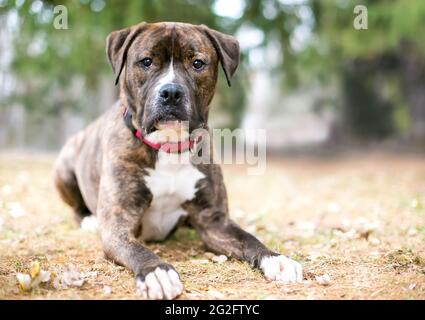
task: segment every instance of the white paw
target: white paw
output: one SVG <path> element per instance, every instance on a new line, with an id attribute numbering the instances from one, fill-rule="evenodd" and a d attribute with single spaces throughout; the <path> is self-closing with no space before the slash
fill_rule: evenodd
<path id="1" fill-rule="evenodd" d="M 85 217 L 84 217 L 81 222 L 80 226 L 82 230 L 89 232 L 97 232 L 98 226 L 98 224 L 96 216 L 92 215 L 89 216 Z"/>
<path id="2" fill-rule="evenodd" d="M 182 293 L 183 289 L 183 285 L 181 281 L 177 272 L 171 269 L 167 271 L 158 267 L 152 272 L 148 273 L 144 280 L 144 281 L 138 278 L 136 280 L 136 291 L 142 298 L 147 299 L 173 299 Z"/>
<path id="3" fill-rule="evenodd" d="M 301 265 L 297 262 L 282 255 L 277 256 L 271 256 L 265 257 L 261 260 L 260 267 L 264 274 L 267 279 L 273 281 L 281 281 L 285 283 L 293 283 L 297 282 L 301 283 L 303 279 L 302 270 Z"/>

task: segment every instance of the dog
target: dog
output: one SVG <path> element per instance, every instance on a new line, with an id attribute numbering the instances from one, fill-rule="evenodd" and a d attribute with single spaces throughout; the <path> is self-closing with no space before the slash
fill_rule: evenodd
<path id="1" fill-rule="evenodd" d="M 174 299 L 183 292 L 183 285 L 178 273 L 172 265 L 164 261 L 143 245 L 144 241 L 163 241 L 183 222 L 196 230 L 205 245 L 210 251 L 243 260 L 262 271 L 267 279 L 274 281 L 302 282 L 302 269 L 300 264 L 268 248 L 252 235 L 243 230 L 229 218 L 227 197 L 220 166 L 212 162 L 196 164 L 192 163 L 194 140 L 186 137 L 198 129 L 208 130 L 209 105 L 214 95 L 220 64 L 229 85 L 239 63 L 239 44 L 235 38 L 205 26 L 171 22 L 151 23 L 142 23 L 110 33 L 106 41 L 106 52 L 120 90 L 119 99 L 115 105 L 86 128 L 69 139 L 61 150 L 54 167 L 54 181 L 61 198 L 72 208 L 78 221 L 90 216 L 96 216 L 104 253 L 107 258 L 132 270 L 135 276 L 136 292 L 144 299 Z M 174 130 L 182 123 L 187 123 L 182 133 L 172 141 L 165 132 Z M 184 159 L 178 163 L 171 161 L 178 156 Z M 207 142 L 208 138 L 203 137 L 199 145 Z"/>

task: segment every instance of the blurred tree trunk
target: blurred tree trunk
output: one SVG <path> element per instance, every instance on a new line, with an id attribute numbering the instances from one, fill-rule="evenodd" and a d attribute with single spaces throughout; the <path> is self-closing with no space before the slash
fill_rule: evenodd
<path id="1" fill-rule="evenodd" d="M 394 106 L 391 102 L 382 97 L 379 79 L 376 78 L 378 74 L 386 71 L 386 59 L 382 56 L 365 59 L 356 59 L 346 64 L 342 72 L 342 82 L 343 98 L 342 119 L 344 126 L 340 128 L 347 131 L 347 137 L 364 140 L 373 139 L 378 140 L 388 137 L 394 133 L 394 124 L 392 118 L 392 113 Z"/>
<path id="2" fill-rule="evenodd" d="M 405 41 L 401 43 L 400 50 L 400 56 L 404 95 L 408 104 L 410 119 L 409 139 L 414 143 L 425 145 L 425 62 L 415 47 L 410 43 Z"/>

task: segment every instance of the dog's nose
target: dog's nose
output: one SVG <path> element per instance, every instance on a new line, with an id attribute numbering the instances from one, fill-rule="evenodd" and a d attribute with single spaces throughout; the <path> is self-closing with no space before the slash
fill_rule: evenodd
<path id="1" fill-rule="evenodd" d="M 171 84 L 166 84 L 161 87 L 159 91 L 159 95 L 161 99 L 162 99 L 164 103 L 169 104 L 175 105 L 181 102 L 184 92 L 182 86 L 178 85 L 179 84 L 169 83 Z"/>

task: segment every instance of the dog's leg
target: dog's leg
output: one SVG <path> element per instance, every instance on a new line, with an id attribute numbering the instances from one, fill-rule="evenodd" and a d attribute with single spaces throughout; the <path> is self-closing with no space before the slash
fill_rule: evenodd
<path id="1" fill-rule="evenodd" d="M 199 233 L 204 243 L 210 250 L 240 259 L 249 262 L 252 266 L 261 269 L 267 279 L 275 281 L 292 282 L 302 282 L 302 269 L 300 264 L 284 256 L 270 250 L 265 246 L 255 237 L 242 229 L 235 223 L 231 220 L 225 212 L 213 208 L 209 208 L 197 213 L 191 214 L 190 219 L 191 223 Z"/>
<path id="2" fill-rule="evenodd" d="M 103 219 L 99 218 L 102 242 L 104 251 L 107 257 L 115 262 L 128 268 L 133 271 L 136 277 L 136 291 L 141 297 L 151 299 L 172 299 L 178 296 L 183 291 L 183 286 L 177 272 L 171 265 L 164 262 L 150 250 L 142 245 L 136 238 L 136 230 L 139 229 L 138 223 L 128 213 L 117 210 L 108 212 L 108 219 Z M 99 217 L 105 216 L 98 212 Z"/>
<path id="3" fill-rule="evenodd" d="M 79 224 L 83 218 L 91 215 L 90 211 L 87 207 L 80 190 L 75 173 L 76 151 L 75 153 L 76 135 L 66 143 L 66 144 L 61 151 L 55 163 L 53 172 L 54 178 L 54 183 L 57 190 L 63 201 L 72 207 L 74 211 L 77 223 Z"/>
<path id="4" fill-rule="evenodd" d="M 133 172 L 128 168 L 129 176 L 119 175 L 112 177 L 104 174 L 100 187 L 97 214 L 103 247 L 106 257 L 132 270 L 136 278 L 136 291 L 141 297 L 151 299 L 173 299 L 182 293 L 183 286 L 178 274 L 172 266 L 164 262 L 150 250 L 137 240 L 142 230 L 141 220 L 142 212 L 149 206 L 151 195 L 143 184 L 143 180 L 138 176 L 137 172 Z M 118 169 L 111 169 L 113 173 Z"/>

